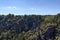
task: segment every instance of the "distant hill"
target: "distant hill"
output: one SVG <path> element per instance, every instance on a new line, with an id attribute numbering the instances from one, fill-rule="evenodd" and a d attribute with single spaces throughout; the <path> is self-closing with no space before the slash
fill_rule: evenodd
<path id="1" fill-rule="evenodd" d="M 0 40 L 60 40 L 60 13 L 56 14 L 58 15 L 15 15 L 11 14 L 5 15 L 0 15 Z"/>

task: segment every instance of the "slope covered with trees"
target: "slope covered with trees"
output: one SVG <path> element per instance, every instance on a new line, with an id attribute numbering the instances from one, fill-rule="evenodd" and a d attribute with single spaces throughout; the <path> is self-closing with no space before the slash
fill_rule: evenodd
<path id="1" fill-rule="evenodd" d="M 7 15 L 0 15 L 0 40 L 60 40 L 60 14 L 54 15 L 17 15 L 9 14 Z"/>

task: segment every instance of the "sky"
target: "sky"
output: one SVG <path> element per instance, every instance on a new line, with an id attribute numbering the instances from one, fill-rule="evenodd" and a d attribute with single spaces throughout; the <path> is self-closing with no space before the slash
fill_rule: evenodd
<path id="1" fill-rule="evenodd" d="M 11 14 L 20 15 L 26 15 L 24 14 L 29 15 L 33 14 L 40 15 L 54 15 L 58 13 L 60 13 L 60 0 L 0 0 L 0 14 L 4 14 L 5 15 L 11 13 Z"/>

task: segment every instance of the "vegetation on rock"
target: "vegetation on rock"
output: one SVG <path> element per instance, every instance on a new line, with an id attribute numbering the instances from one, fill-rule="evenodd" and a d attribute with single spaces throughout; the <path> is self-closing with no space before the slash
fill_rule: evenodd
<path id="1" fill-rule="evenodd" d="M 9 14 L 7 15 L 0 15 L 0 40 L 60 40 L 60 14 L 54 15 L 17 15 Z"/>

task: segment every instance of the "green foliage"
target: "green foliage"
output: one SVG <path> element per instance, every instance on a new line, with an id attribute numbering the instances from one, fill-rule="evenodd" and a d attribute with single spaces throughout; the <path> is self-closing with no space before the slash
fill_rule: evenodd
<path id="1" fill-rule="evenodd" d="M 5 40 L 3 39 L 8 40 L 51 40 L 49 39 L 54 40 L 56 40 L 54 39 L 60 40 L 60 36 L 59 38 L 60 32 L 59 34 L 60 30 L 60 14 L 56 15 L 43 15 L 45 16 L 39 15 L 17 15 L 9 14 L 7 15 L 0 15 L 0 40 Z M 48 37 L 46 36 L 49 35 Z M 51 29 L 52 28 L 54 29 Z M 51 32 L 51 30 L 52 30 L 52 31 Z M 55 35 L 52 35 L 53 34 Z M 50 36 L 51 36 L 51 37 L 50 38 Z"/>

